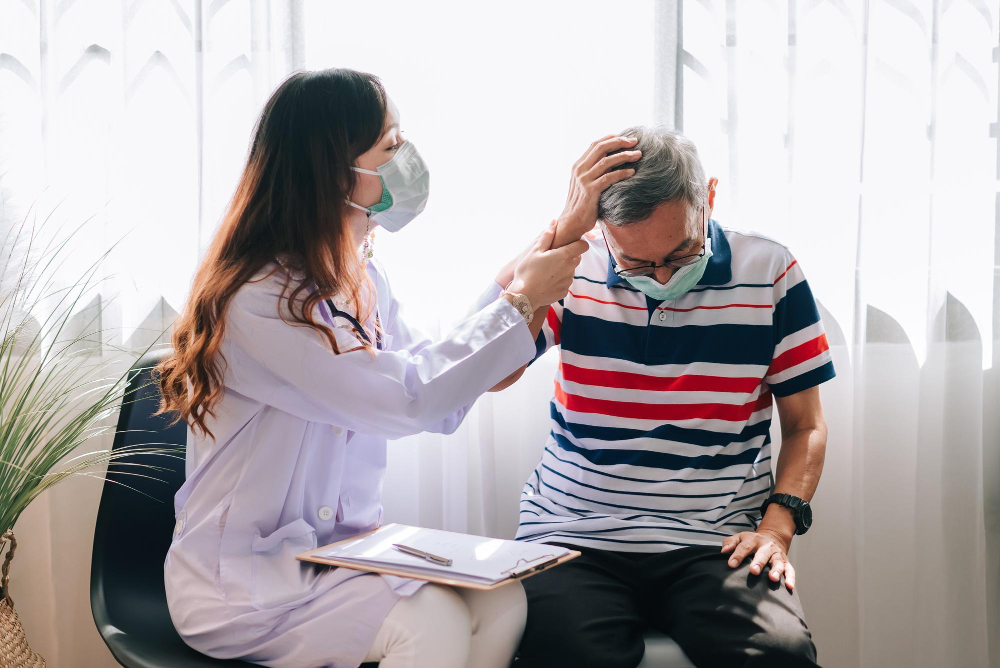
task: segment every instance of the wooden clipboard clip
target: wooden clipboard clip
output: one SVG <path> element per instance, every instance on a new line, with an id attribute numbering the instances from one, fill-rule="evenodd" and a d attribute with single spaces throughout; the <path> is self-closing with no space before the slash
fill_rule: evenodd
<path id="1" fill-rule="evenodd" d="M 550 554 L 543 555 L 533 560 L 529 561 L 523 558 L 518 559 L 514 567 L 500 572 L 514 579 L 517 579 L 529 574 L 542 570 L 558 561 L 558 557 Z M 545 560 L 540 563 L 534 563 L 540 560 Z M 519 566 L 523 562 L 525 566 Z"/>

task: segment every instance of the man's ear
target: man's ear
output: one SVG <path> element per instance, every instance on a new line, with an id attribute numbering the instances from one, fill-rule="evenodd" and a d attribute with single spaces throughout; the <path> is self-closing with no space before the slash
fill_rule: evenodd
<path id="1" fill-rule="evenodd" d="M 716 192 L 716 188 L 718 184 L 718 179 L 715 177 L 710 177 L 708 184 L 708 217 L 710 218 L 714 209 L 714 205 Z"/>

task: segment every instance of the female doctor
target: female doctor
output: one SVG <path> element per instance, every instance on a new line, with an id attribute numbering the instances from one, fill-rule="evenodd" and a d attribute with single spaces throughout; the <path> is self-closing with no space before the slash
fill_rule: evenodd
<path id="1" fill-rule="evenodd" d="M 162 407 L 188 423 L 186 481 L 175 497 L 176 526 L 165 564 L 166 595 L 173 624 L 188 645 L 215 658 L 237 658 L 275 667 L 350 666 L 377 660 L 383 667 L 496 668 L 509 665 L 523 630 L 526 603 L 519 583 L 488 592 L 461 590 L 400 578 L 301 564 L 294 555 L 378 527 L 382 520 L 381 491 L 386 463 L 386 440 L 425 431 L 454 432 L 477 397 L 532 359 L 541 319 L 532 314 L 565 296 L 586 243 L 578 239 L 550 251 L 555 231 L 551 225 L 526 252 L 499 272 L 496 285 L 474 305 L 474 314 L 436 343 L 406 325 L 382 269 L 370 262 L 374 227 L 396 232 L 423 210 L 429 191 L 429 173 L 416 148 L 402 137 L 398 113 L 375 76 L 342 69 L 294 74 L 274 92 L 260 116 L 245 167 L 230 206 L 197 273 L 188 302 L 173 334 L 174 354 L 159 367 Z M 629 170 L 607 171 L 625 159 L 615 156 L 594 167 L 593 180 L 604 186 L 628 176 Z"/>

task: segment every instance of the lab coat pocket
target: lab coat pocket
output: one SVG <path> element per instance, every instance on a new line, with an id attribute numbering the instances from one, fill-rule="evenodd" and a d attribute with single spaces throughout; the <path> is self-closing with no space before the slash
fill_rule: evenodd
<path id="1" fill-rule="evenodd" d="M 316 530 L 302 518 L 278 528 L 268 536 L 255 535 L 252 544 L 252 561 L 251 604 L 259 610 L 271 609 L 295 602 L 309 593 L 313 587 L 318 576 L 318 571 L 314 565 L 296 560 L 296 555 L 317 548 Z"/>

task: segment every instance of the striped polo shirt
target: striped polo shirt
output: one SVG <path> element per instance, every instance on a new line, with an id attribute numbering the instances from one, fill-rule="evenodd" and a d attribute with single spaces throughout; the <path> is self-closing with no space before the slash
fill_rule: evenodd
<path id="1" fill-rule="evenodd" d="M 763 236 L 726 229 L 713 220 L 708 224 L 713 253 L 702 279 L 691 291 L 675 300 L 655 302 L 615 275 L 604 239 L 591 240 L 567 297 L 551 307 L 536 343 L 539 356 L 552 346 L 559 346 L 559 364 L 550 408 L 551 429 L 541 460 L 525 484 L 520 500 L 519 540 L 567 543 L 616 551 L 655 552 L 693 545 L 719 545 L 728 535 L 757 528 L 760 507 L 773 486 L 771 442 L 772 395 L 788 396 L 835 377 L 830 351 L 818 309 L 800 266 L 785 247 Z"/>

